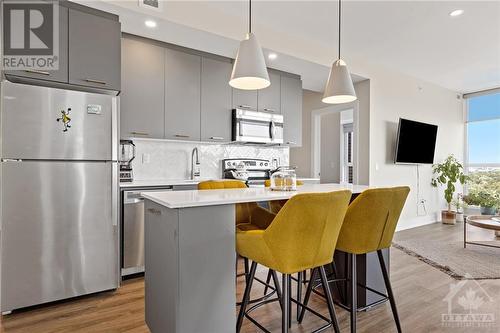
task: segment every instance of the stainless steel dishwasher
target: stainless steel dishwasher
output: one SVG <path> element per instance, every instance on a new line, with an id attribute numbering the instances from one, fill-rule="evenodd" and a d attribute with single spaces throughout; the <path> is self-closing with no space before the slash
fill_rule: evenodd
<path id="1" fill-rule="evenodd" d="M 136 189 L 123 191 L 123 220 L 122 228 L 123 232 L 122 237 L 122 276 L 125 276 L 144 272 L 144 199 L 139 193 L 146 192 L 170 191 L 174 190 L 173 186 L 167 186 L 160 189 Z"/>

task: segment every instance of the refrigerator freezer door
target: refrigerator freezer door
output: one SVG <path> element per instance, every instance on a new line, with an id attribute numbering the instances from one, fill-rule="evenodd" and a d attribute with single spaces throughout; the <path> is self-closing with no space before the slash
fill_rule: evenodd
<path id="1" fill-rule="evenodd" d="M 112 176 L 116 171 L 116 163 L 108 162 L 30 162 L 2 162 L 3 183 L 2 188 L 2 214 L 1 253 L 2 257 L 1 282 L 1 311 L 5 311 L 105 290 L 118 288 L 119 278 L 117 214 L 113 210 L 113 181 Z"/>
<path id="2" fill-rule="evenodd" d="M 111 96 L 20 84 L 4 81 L 1 88 L 2 92 L 2 130 L 3 148 L 2 157 L 9 159 L 79 160 L 115 160 L 112 155 L 114 127 L 116 120 L 116 97 Z"/>

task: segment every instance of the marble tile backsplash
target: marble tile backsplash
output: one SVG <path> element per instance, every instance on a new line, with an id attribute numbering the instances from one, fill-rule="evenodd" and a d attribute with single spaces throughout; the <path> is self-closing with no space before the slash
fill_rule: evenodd
<path id="1" fill-rule="evenodd" d="M 218 179 L 222 177 L 222 160 L 228 158 L 256 158 L 272 160 L 274 158 L 278 159 L 280 165 L 289 165 L 289 147 L 263 147 L 251 145 L 220 144 L 193 142 L 182 142 L 159 140 L 135 139 L 134 142 L 136 146 L 136 158 L 132 163 L 134 176 L 134 180 L 146 181 L 149 180 L 168 180 L 189 179 L 191 171 L 191 155 L 193 148 L 198 147 L 201 166 L 201 178 L 212 179 Z"/>

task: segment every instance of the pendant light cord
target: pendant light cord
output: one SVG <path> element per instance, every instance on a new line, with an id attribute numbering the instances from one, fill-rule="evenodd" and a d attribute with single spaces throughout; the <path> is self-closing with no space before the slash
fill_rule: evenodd
<path id="1" fill-rule="evenodd" d="M 339 0 L 338 4 L 339 16 L 338 25 L 339 23 L 338 32 L 339 30 L 338 41 L 338 59 L 341 59 L 341 0 Z"/>
<path id="2" fill-rule="evenodd" d="M 252 0 L 249 0 L 249 34 L 252 33 Z"/>

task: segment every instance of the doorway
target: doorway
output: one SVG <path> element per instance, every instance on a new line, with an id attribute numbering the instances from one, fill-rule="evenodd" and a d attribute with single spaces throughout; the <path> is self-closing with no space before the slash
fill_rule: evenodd
<path id="1" fill-rule="evenodd" d="M 312 128 L 311 132 L 312 136 L 311 163 L 312 177 L 319 178 L 321 183 L 348 183 L 357 184 L 357 128 L 356 124 L 357 112 L 357 108 L 350 105 L 347 106 L 337 105 L 312 111 Z"/>

